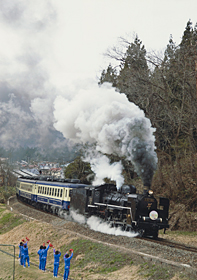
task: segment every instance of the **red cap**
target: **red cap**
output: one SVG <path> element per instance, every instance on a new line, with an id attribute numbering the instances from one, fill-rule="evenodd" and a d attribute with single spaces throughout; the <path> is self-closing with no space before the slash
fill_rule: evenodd
<path id="1" fill-rule="evenodd" d="M 50 240 L 48 240 L 47 243 L 50 243 Z"/>
<path id="2" fill-rule="evenodd" d="M 29 241 L 29 239 L 30 238 L 26 237 L 26 240 Z"/>
<path id="3" fill-rule="evenodd" d="M 22 238 L 22 242 L 25 242 L 24 238 L 23 240 Z"/>
<path id="4" fill-rule="evenodd" d="M 73 249 L 69 249 L 70 252 L 73 252 Z"/>
<path id="5" fill-rule="evenodd" d="M 54 247 L 50 242 L 49 247 Z"/>

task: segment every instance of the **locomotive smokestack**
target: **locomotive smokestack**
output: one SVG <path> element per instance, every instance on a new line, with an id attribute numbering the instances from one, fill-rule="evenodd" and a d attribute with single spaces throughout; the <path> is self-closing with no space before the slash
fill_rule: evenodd
<path id="1" fill-rule="evenodd" d="M 150 186 L 144 186 L 144 188 L 143 193 L 146 194 L 147 194 L 150 189 Z"/>

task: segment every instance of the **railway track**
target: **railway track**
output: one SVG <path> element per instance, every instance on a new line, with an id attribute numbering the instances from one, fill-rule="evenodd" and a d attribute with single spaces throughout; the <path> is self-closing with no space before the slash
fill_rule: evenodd
<path id="1" fill-rule="evenodd" d="M 166 246 L 172 248 L 178 249 L 180 250 L 184 250 L 189 252 L 196 253 L 197 255 L 197 247 L 194 247 L 183 244 L 176 242 L 170 241 L 164 238 L 159 238 L 155 240 L 155 239 L 144 237 L 135 237 L 135 238 L 147 241 L 153 243 L 158 244 L 162 246 Z M 39 211 L 46 214 L 50 215 L 59 219 L 66 219 L 62 217 L 52 213 L 47 212 L 43 210 L 37 210 Z M 34 209 L 36 208 L 31 205 L 26 203 L 18 200 L 18 202 L 32 209 Z"/>
<path id="2" fill-rule="evenodd" d="M 155 261 L 164 262 L 178 267 L 180 263 L 180 268 L 185 268 L 194 269 L 195 272 L 197 272 L 197 248 L 176 242 L 173 242 L 163 238 L 159 238 L 155 240 L 148 238 L 139 238 L 141 237 L 132 238 L 124 236 L 116 236 L 94 231 L 90 229 L 87 225 L 81 224 L 68 220 L 63 219 L 60 217 L 51 213 L 47 213 L 43 210 L 41 211 L 37 210 L 30 205 L 23 203 L 19 201 L 14 197 L 10 202 L 9 206 L 21 213 L 33 218 L 40 220 L 44 220 L 45 222 L 54 223 L 59 226 L 63 229 L 64 227 L 74 233 L 90 239 L 97 242 L 101 242 L 105 244 L 119 248 L 123 248 L 129 252 L 140 255 L 142 258 L 147 257 Z"/>
<path id="3" fill-rule="evenodd" d="M 189 252 L 196 253 L 197 255 L 197 247 L 194 247 L 183 244 L 176 242 L 170 241 L 166 239 L 162 238 L 159 238 L 156 240 L 148 238 L 146 238 L 140 237 L 144 240 L 146 240 L 153 243 L 163 245 L 161 246 L 166 246 L 172 248 L 178 249 L 180 250 L 184 250 Z M 141 238 L 139 237 L 138 237 L 136 238 Z"/>

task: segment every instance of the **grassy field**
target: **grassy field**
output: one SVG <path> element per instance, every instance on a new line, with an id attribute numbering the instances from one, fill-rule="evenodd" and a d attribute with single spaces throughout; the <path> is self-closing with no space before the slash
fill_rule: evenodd
<path id="1" fill-rule="evenodd" d="M 15 280 L 43 279 L 52 279 L 54 275 L 50 272 L 53 270 L 53 254 L 52 249 L 49 249 L 47 260 L 47 267 L 48 271 L 44 273 L 38 269 L 39 262 L 37 252 L 40 245 L 50 239 L 56 248 L 62 252 L 59 271 L 60 275 L 63 275 L 64 269 L 63 255 L 71 247 L 74 251 L 74 256 L 71 262 L 71 267 L 70 280 L 115 280 L 119 279 L 124 280 L 132 280 L 130 279 L 141 280 L 145 279 L 154 280 L 162 279 L 171 280 L 194 280 L 194 278 L 186 275 L 173 267 L 153 263 L 133 255 L 130 255 L 122 250 L 116 250 L 111 247 L 102 244 L 77 237 L 73 238 L 72 233 L 63 232 L 59 232 L 50 225 L 43 223 L 34 221 L 28 222 L 23 219 L 19 216 L 8 210 L 4 204 L 0 204 L 0 244 L 12 244 L 16 246 L 16 256 L 18 256 L 18 242 L 25 236 L 30 237 L 30 242 L 28 243 L 30 259 L 30 268 L 25 269 L 21 266 L 16 257 L 15 266 Z M 13 267 L 13 258 L 5 253 L 0 252 L 1 271 L 0 280 L 12 279 Z"/>

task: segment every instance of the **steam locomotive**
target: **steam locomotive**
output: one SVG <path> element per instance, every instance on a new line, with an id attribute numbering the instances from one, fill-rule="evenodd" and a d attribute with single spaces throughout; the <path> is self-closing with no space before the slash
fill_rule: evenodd
<path id="1" fill-rule="evenodd" d="M 123 230 L 130 231 L 136 231 L 142 236 L 150 236 L 157 239 L 159 230 L 169 228 L 168 220 L 169 206 L 169 199 L 161 197 L 157 199 L 153 196 L 153 192 L 147 189 L 141 194 L 136 193 L 136 188 L 131 185 L 123 185 L 118 191 L 115 184 L 105 184 L 98 186 L 96 186 L 81 184 L 79 180 L 56 180 L 48 178 L 30 177 L 22 177 L 17 180 L 16 193 L 18 198 L 31 204 L 37 208 L 58 214 L 61 210 L 68 213 L 70 208 L 76 209 L 79 213 L 89 217 L 93 215 L 102 218 L 113 227 L 119 227 Z"/>
<path id="2" fill-rule="evenodd" d="M 112 184 L 105 184 L 100 186 L 88 186 L 83 189 L 73 189 L 71 196 L 71 204 L 73 208 L 78 209 L 79 213 L 86 215 L 88 217 L 94 215 L 106 220 L 112 227 L 119 227 L 123 230 L 130 231 L 136 231 L 142 236 L 150 236 L 157 239 L 159 230 L 164 229 L 164 232 L 169 226 L 168 222 L 169 204 L 169 199 L 161 197 L 157 200 L 153 195 L 153 191 L 146 189 L 144 190 L 143 194 L 136 194 L 136 188 L 132 185 L 123 185 L 118 192 L 116 186 Z"/>

